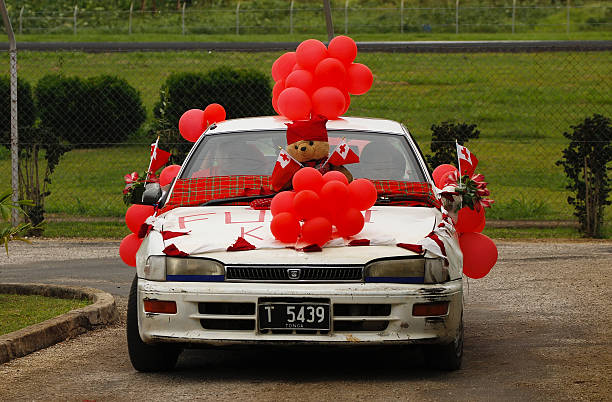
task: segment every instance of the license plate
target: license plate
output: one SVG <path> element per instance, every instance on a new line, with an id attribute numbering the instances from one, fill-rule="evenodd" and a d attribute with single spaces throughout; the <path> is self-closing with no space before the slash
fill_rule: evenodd
<path id="1" fill-rule="evenodd" d="M 260 303 L 258 307 L 259 317 L 259 329 L 301 329 L 330 330 L 329 304 L 321 303 L 287 303 L 271 302 L 269 303 Z"/>

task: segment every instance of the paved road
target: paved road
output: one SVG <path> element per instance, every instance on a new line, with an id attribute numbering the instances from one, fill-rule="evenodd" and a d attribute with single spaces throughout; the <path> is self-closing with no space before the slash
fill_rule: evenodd
<path id="1" fill-rule="evenodd" d="M 464 369 L 449 373 L 421 368 L 422 357 L 418 351 L 397 349 L 373 350 L 356 349 L 340 350 L 317 349 L 304 351 L 246 349 L 225 351 L 211 350 L 188 351 L 182 354 L 176 372 L 161 374 L 143 374 L 133 371 L 127 356 L 123 323 L 94 331 L 0 366 L 0 400 L 185 400 L 204 399 L 227 400 L 245 399 L 256 400 L 387 400 L 391 399 L 432 400 L 609 400 L 612 390 L 612 319 L 611 296 L 612 242 L 572 243 L 499 242 L 500 260 L 489 276 L 466 284 L 466 332 Z M 60 283 L 97 287 L 114 293 L 121 310 L 125 310 L 127 288 L 134 272 L 111 255 L 116 252 L 117 243 L 75 242 L 38 242 L 32 247 L 13 246 L 11 260 L 0 259 L 0 281 Z M 24 261 L 28 264 L 14 264 L 15 259 Z"/>

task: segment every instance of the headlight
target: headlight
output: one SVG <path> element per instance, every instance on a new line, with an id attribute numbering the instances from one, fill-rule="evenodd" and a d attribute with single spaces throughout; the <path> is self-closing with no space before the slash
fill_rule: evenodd
<path id="1" fill-rule="evenodd" d="M 372 262 L 366 265 L 365 270 L 365 281 L 379 283 L 411 283 L 415 284 L 424 283 L 441 283 L 449 280 L 449 272 L 444 260 L 440 258 L 419 258 L 404 258 L 380 260 Z"/>
<path id="2" fill-rule="evenodd" d="M 419 257 L 417 258 L 412 258 L 390 259 L 375 261 L 366 265 L 365 270 L 365 282 L 404 283 L 424 283 L 425 259 Z"/>
<path id="3" fill-rule="evenodd" d="M 439 258 L 425 258 L 425 268 L 424 283 L 441 283 L 449 281 L 450 277 L 448 268 L 448 264 L 445 259 Z"/>
<path id="4" fill-rule="evenodd" d="M 145 279 L 161 281 L 167 280 L 170 281 L 190 281 L 194 282 L 205 281 L 224 281 L 225 277 L 225 270 L 223 264 L 215 260 L 200 258 L 180 258 L 160 256 L 150 256 L 147 260 L 145 267 Z"/>

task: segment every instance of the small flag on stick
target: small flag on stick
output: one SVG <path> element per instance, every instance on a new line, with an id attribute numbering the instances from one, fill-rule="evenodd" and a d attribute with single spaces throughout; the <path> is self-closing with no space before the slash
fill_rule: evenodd
<path id="1" fill-rule="evenodd" d="M 470 152 L 467 148 L 457 143 L 456 143 L 458 158 L 458 162 L 460 174 L 460 177 L 465 176 L 463 175 L 473 176 L 475 170 L 478 163 L 478 160 L 475 155 Z"/>
<path id="2" fill-rule="evenodd" d="M 338 166 L 355 163 L 359 163 L 359 157 L 348 145 L 344 137 L 337 146 L 329 157 L 328 162 L 333 165 Z"/>
<path id="3" fill-rule="evenodd" d="M 275 191 L 279 191 L 293 176 L 302 166 L 301 164 L 292 157 L 283 149 L 281 149 L 273 170 L 271 178 L 272 183 L 272 187 Z"/>
<path id="4" fill-rule="evenodd" d="M 147 172 L 153 173 L 160 169 L 163 165 L 167 163 L 171 155 L 172 154 L 159 148 L 158 144 L 159 142 L 159 136 L 155 142 L 155 143 L 151 144 L 151 157 L 149 167 Z"/>

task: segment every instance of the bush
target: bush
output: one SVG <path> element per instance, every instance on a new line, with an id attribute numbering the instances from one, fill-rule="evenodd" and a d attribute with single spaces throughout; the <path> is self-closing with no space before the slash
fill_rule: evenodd
<path id="1" fill-rule="evenodd" d="M 563 152 L 563 158 L 555 163 L 562 166 L 570 181 L 566 188 L 575 194 L 568 197 L 568 203 L 576 208 L 574 215 L 578 217 L 581 226 L 581 230 L 587 237 L 601 237 L 602 233 L 604 213 L 604 207 L 611 204 L 607 197 L 610 191 L 610 179 L 608 178 L 609 164 L 612 160 L 612 127 L 610 119 L 597 114 L 585 119 L 581 124 L 571 126 L 573 133 L 564 132 L 563 135 L 570 140 L 570 144 Z"/>
<path id="2" fill-rule="evenodd" d="M 160 91 L 160 100 L 154 108 L 156 122 L 151 133 L 156 136 L 162 132 L 162 149 L 172 150 L 172 163 L 181 163 L 192 144 L 184 140 L 178 132 L 178 122 L 182 114 L 186 111 L 194 108 L 203 109 L 211 103 L 219 103 L 225 108 L 228 118 L 235 118 L 275 114 L 271 104 L 271 86 L 268 75 L 258 71 L 249 69 L 235 69 L 227 67 L 221 67 L 205 73 L 176 73 L 169 76 Z"/>
<path id="3" fill-rule="evenodd" d="M 36 110 L 30 84 L 22 79 L 18 79 L 17 88 L 18 110 L 18 122 L 19 128 L 32 127 L 36 120 Z M 6 144 L 10 144 L 11 122 L 11 108 L 10 85 L 10 76 L 0 76 L 0 99 L 2 99 L 0 106 L 0 142 Z"/>
<path id="4" fill-rule="evenodd" d="M 457 164 L 457 149 L 454 141 L 463 146 L 470 138 L 478 138 L 481 132 L 477 130 L 475 124 L 469 125 L 465 123 L 442 122 L 440 125 L 431 125 L 432 137 L 430 148 L 434 155 L 427 155 L 426 158 L 429 165 L 432 169 L 442 164 Z"/>
<path id="5" fill-rule="evenodd" d="M 39 81 L 35 91 L 38 106 L 43 126 L 49 129 L 56 135 L 76 145 L 85 146 L 97 146 L 122 142 L 138 130 L 146 118 L 146 113 L 138 91 L 121 78 L 105 75 L 97 76 L 85 79 L 78 77 L 65 77 L 61 75 L 47 75 Z"/>

